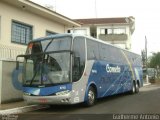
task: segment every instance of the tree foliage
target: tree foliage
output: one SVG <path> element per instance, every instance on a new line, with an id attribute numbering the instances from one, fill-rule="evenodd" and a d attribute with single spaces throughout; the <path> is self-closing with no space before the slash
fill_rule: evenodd
<path id="1" fill-rule="evenodd" d="M 150 58 L 149 67 L 153 68 L 157 68 L 158 65 L 160 68 L 160 52 L 156 52 L 158 53 L 153 53 L 151 57 Z"/>

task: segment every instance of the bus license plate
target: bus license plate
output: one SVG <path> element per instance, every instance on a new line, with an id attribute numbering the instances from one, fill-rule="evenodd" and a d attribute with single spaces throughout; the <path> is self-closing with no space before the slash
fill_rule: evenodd
<path id="1" fill-rule="evenodd" d="M 41 103 L 47 103 L 48 100 L 44 98 L 41 98 L 37 100 Z"/>

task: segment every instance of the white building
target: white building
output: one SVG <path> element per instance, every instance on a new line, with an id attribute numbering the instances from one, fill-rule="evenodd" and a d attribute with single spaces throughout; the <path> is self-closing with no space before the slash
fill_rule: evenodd
<path id="1" fill-rule="evenodd" d="M 0 58 L 3 59 L 15 59 L 16 56 L 25 52 L 26 46 L 27 43 L 34 38 L 43 37 L 50 34 L 60 33 L 64 33 L 68 30 L 66 29 L 73 27 L 73 26 L 78 27 L 81 25 L 72 20 L 66 17 L 46 8 L 27 0 L 0 0 Z"/>
<path id="2" fill-rule="evenodd" d="M 64 33 L 68 30 L 67 29 L 72 27 L 73 26 L 78 27 L 81 25 L 66 17 L 46 8 L 36 4 L 27 0 L 0 0 L 0 104 L 3 103 L 16 101 L 22 99 L 23 94 L 22 94 L 20 86 L 22 86 L 21 71 L 17 76 L 17 70 L 15 70 L 15 59 L 18 54 L 22 54 L 25 53 L 25 50 L 28 42 L 35 38 L 42 37 L 46 36 L 47 35 L 58 33 Z"/>
<path id="3" fill-rule="evenodd" d="M 131 49 L 131 37 L 135 29 L 135 21 L 134 17 L 123 17 L 121 18 L 104 18 L 86 19 L 75 19 L 75 21 L 80 23 L 82 25 L 81 27 L 77 27 L 69 29 L 68 32 L 82 34 L 90 36 L 101 39 L 108 42 L 129 50 Z"/>

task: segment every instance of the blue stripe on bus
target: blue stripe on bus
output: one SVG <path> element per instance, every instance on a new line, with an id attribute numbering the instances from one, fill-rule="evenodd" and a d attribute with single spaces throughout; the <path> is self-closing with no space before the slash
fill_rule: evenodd
<path id="1" fill-rule="evenodd" d="M 104 96 L 108 96 L 120 93 L 123 93 L 128 91 L 131 90 L 132 86 L 132 73 L 130 69 L 130 66 L 126 65 L 115 64 L 111 64 L 104 61 L 95 61 L 91 70 L 90 75 L 88 81 L 88 86 L 92 83 L 94 83 L 97 88 L 97 98 L 104 97 Z M 108 65 L 113 68 L 120 68 L 120 71 L 107 72 L 106 69 L 106 65 Z M 85 100 L 86 100 L 87 96 L 85 96 Z M 135 68 L 138 69 L 138 68 L 139 67 Z"/>
<path id="2" fill-rule="evenodd" d="M 54 94 L 61 91 L 70 90 L 71 92 L 72 88 L 72 84 L 66 84 L 64 85 L 59 85 L 48 87 L 40 88 L 36 87 L 38 88 L 34 87 L 23 87 L 23 92 L 33 94 L 31 95 L 36 95 L 45 96 Z"/>

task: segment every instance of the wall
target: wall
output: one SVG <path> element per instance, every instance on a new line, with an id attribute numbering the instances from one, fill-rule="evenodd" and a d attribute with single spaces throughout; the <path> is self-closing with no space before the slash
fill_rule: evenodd
<path id="1" fill-rule="evenodd" d="M 0 60 L 0 104 L 2 103 L 11 102 L 19 100 L 22 100 L 22 90 L 21 92 L 22 86 L 22 75 L 20 71 L 21 70 L 17 71 L 15 70 L 16 64 L 16 62 L 14 61 Z M 21 74 L 18 74 L 19 73 Z"/>
<path id="2" fill-rule="evenodd" d="M 0 41 L 1 39 L 1 14 L 0 16 Z"/>
<path id="3" fill-rule="evenodd" d="M 2 81 L 2 61 L 0 59 L 0 103 L 1 105 L 1 101 L 2 89 L 2 83 L 1 85 Z"/>
<path id="4" fill-rule="evenodd" d="M 5 59 L 6 61 L 6 59 L 15 60 L 17 55 L 24 54 L 26 50 L 26 48 L 15 47 L 14 45 L 14 47 L 10 45 L 8 45 L 0 44 L 0 57 L 1 59 Z"/>
<path id="5" fill-rule="evenodd" d="M 1 27 L 1 36 L 0 43 L 3 44 L 11 45 L 16 47 L 20 47 L 23 48 L 27 46 L 11 43 L 11 26 L 12 20 L 14 20 L 31 25 L 32 27 L 33 25 L 33 38 L 36 38 L 41 37 L 46 35 L 46 30 L 52 31 L 58 33 L 64 33 L 66 28 L 65 27 L 65 26 L 61 24 L 54 21 L 52 21 L 43 17 L 37 15 L 26 11 L 26 10 L 19 7 L 19 8 L 2 2 L 1 0 L 0 3 L 0 9 Z"/>

